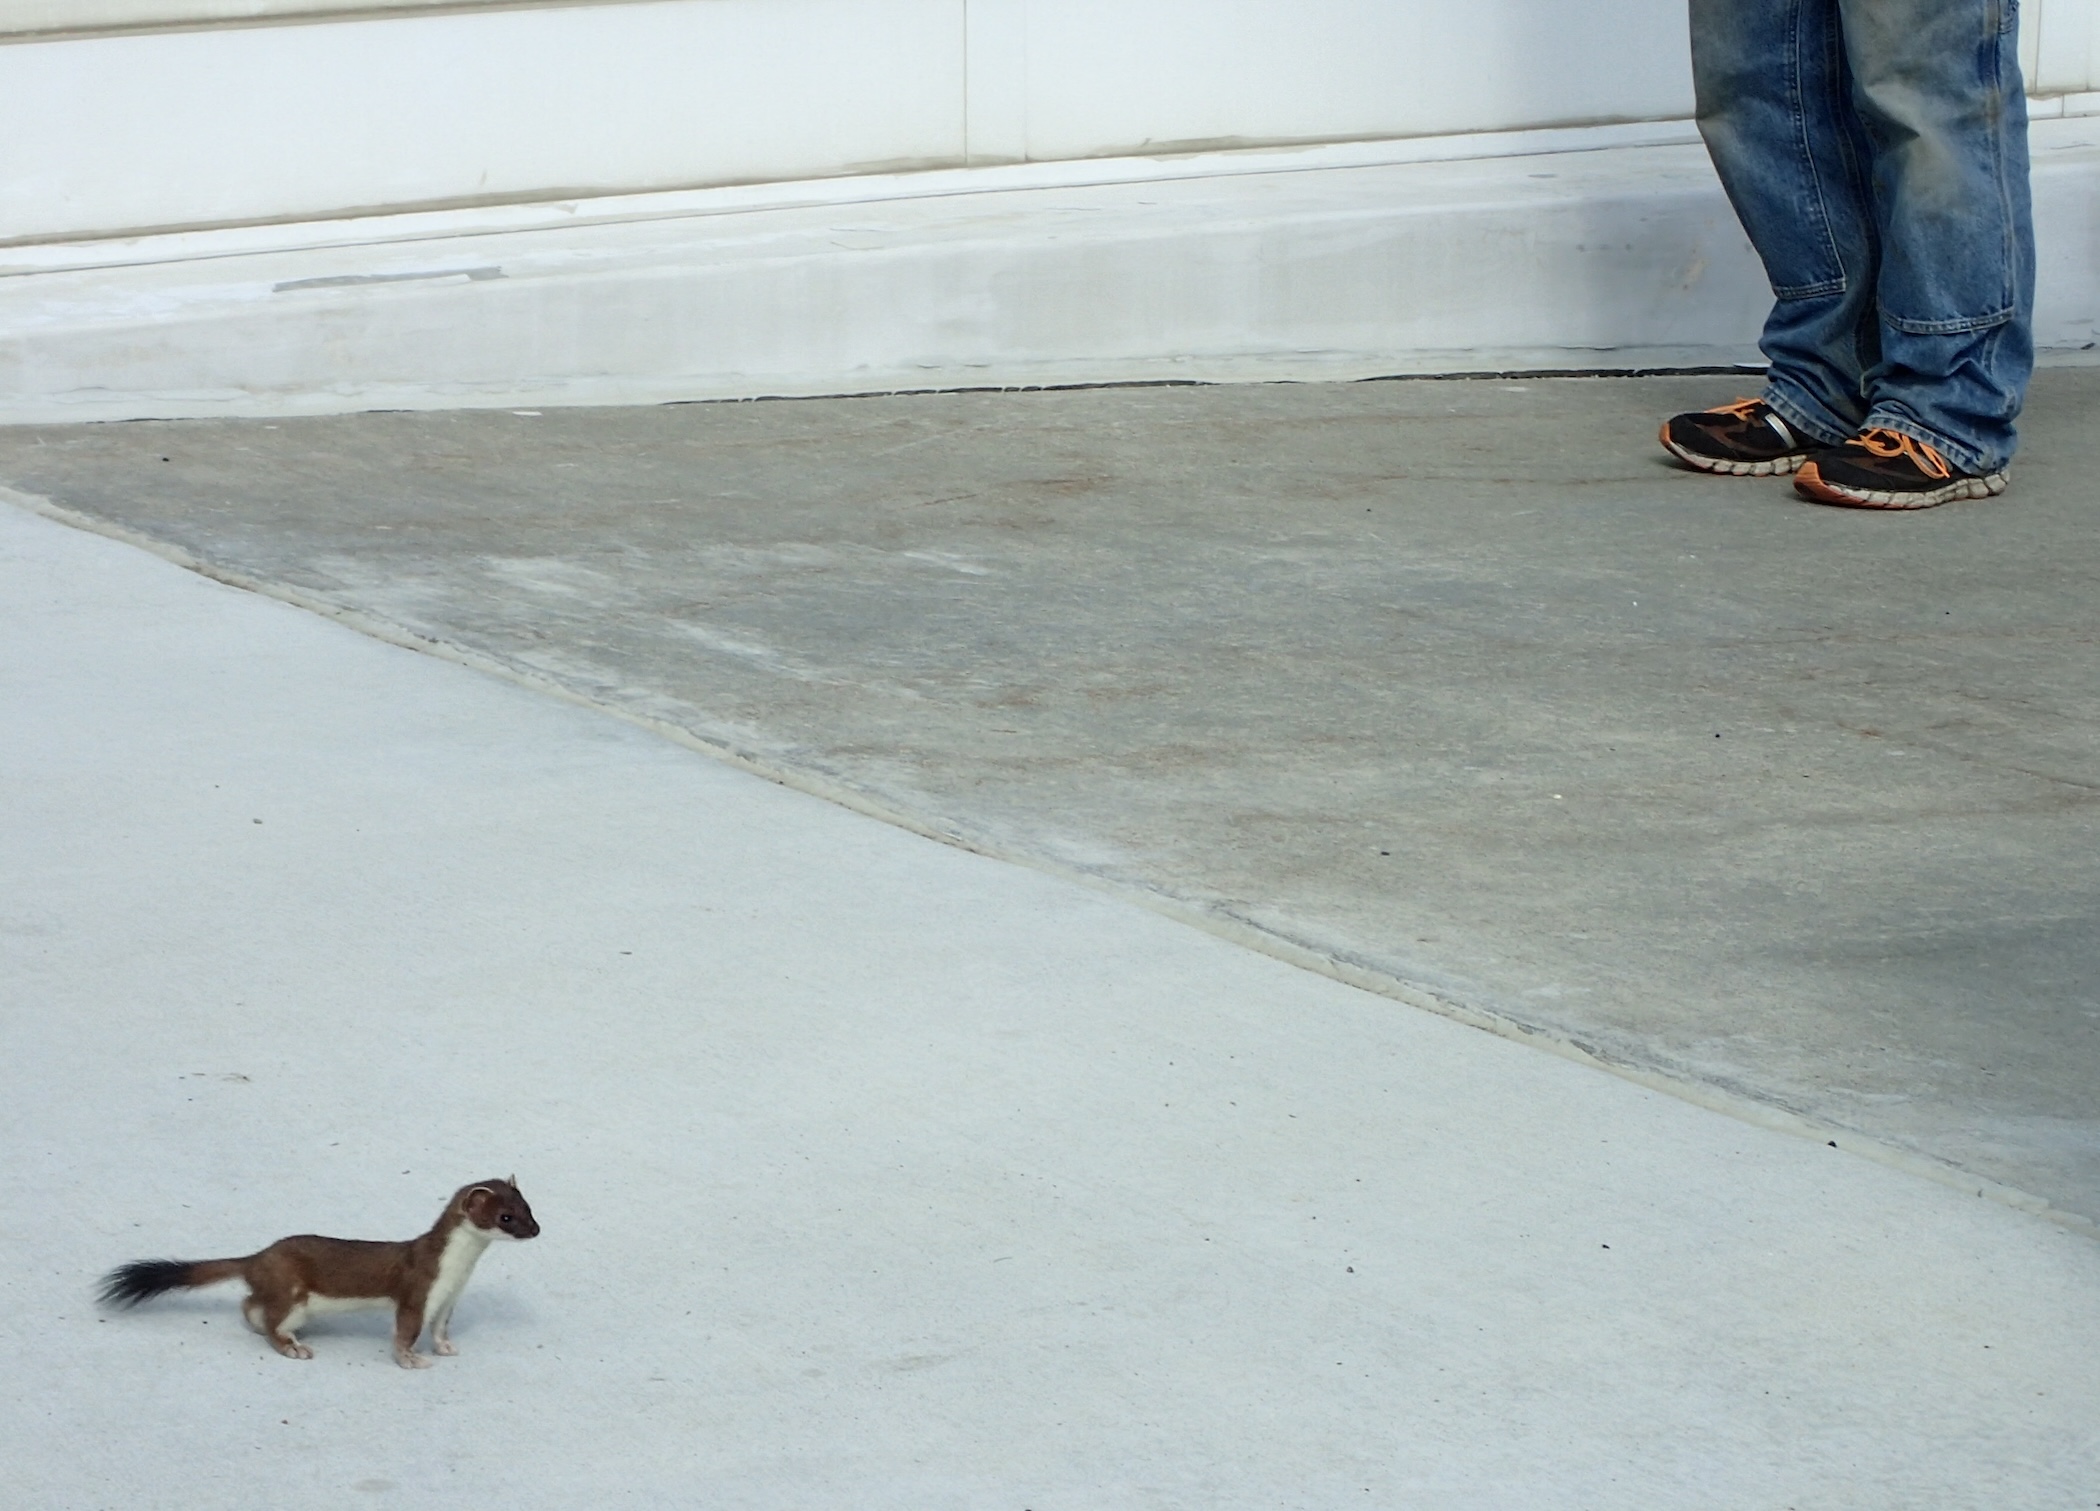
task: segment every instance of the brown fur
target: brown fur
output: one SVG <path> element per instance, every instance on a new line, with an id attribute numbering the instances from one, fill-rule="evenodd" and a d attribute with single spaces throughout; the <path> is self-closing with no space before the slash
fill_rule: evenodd
<path id="1" fill-rule="evenodd" d="M 311 1235 L 289 1236 L 246 1258 L 195 1262 L 145 1261 L 120 1268 L 105 1279 L 103 1300 L 127 1307 L 171 1289 L 203 1286 L 238 1278 L 249 1288 L 241 1309 L 248 1322 L 286 1357 L 312 1358 L 312 1352 L 293 1331 L 305 1313 L 329 1309 L 329 1302 L 391 1303 L 395 1311 L 393 1357 L 405 1367 L 421 1367 L 431 1362 L 414 1348 L 427 1320 L 436 1354 L 456 1354 L 448 1329 L 451 1308 L 486 1243 L 498 1235 L 531 1239 L 540 1231 L 527 1203 L 512 1181 L 487 1180 L 470 1184 L 454 1194 L 430 1231 L 402 1242 L 347 1240 Z M 436 1295 L 445 1258 L 457 1235 L 450 1292 Z"/>

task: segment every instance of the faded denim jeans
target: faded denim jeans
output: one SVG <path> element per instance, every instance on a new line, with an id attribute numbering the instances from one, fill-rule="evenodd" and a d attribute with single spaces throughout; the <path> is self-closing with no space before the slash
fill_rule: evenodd
<path id="1" fill-rule="evenodd" d="M 2026 104 L 2017 57 L 2017 0 L 1690 0 L 1698 124 L 1724 187 L 1767 272 L 1775 302 L 1759 344 L 1771 363 L 1764 399 L 1799 432 L 1833 445 L 1867 427 L 1884 426 L 1936 447 L 1957 469 L 1986 474 L 2007 464 L 2033 360 L 2034 249 L 2029 194 Z"/>

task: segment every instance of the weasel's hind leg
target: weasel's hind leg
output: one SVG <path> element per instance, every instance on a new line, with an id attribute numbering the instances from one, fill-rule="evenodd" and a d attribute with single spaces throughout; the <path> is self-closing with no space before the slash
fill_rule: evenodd
<path id="1" fill-rule="evenodd" d="M 280 1325 L 267 1330 L 266 1336 L 272 1347 L 285 1357 L 302 1360 L 311 1360 L 314 1356 L 313 1350 L 298 1339 L 290 1330 Z"/>
<path id="2" fill-rule="evenodd" d="M 261 1333 L 279 1354 L 296 1359 L 312 1359 L 313 1351 L 297 1339 L 296 1331 L 307 1318 L 309 1290 L 293 1266 L 286 1262 L 276 1244 L 252 1260 L 246 1274 L 251 1293 L 243 1305 L 243 1313 L 252 1328 Z"/>
<path id="3" fill-rule="evenodd" d="M 259 1318 L 259 1322 L 251 1321 L 266 1338 L 277 1352 L 289 1358 L 309 1360 L 314 1357 L 312 1349 L 298 1340 L 295 1330 L 306 1320 L 307 1310 L 304 1297 L 297 1298 L 253 1296 L 244 1307 L 244 1314 L 252 1313 Z"/>

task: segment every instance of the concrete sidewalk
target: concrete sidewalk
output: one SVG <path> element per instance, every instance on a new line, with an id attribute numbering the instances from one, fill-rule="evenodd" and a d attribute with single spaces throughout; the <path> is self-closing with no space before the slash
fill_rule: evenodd
<path id="1" fill-rule="evenodd" d="M 617 720 L 395 647 L 76 530 L 0 507 L 0 1023 L 0 1502 L 27 1510 L 295 1505 L 1118 1508 L 2067 1508 L 2100 1503 L 2100 1246 L 2061 1225 L 1354 990 L 1053 877 L 935 843 L 740 772 Z M 464 1179 L 517 1171 L 545 1236 L 489 1255 L 459 1309 L 460 1356 L 413 1375 L 390 1364 L 378 1318 L 311 1327 L 312 1363 L 270 1355 L 217 1292 L 104 1319 L 88 1303 L 94 1276 L 125 1259 L 243 1252 L 288 1231 L 406 1236 Z M 284 549 L 252 501 L 294 496 L 297 459 L 334 483 L 342 539 L 428 530 L 396 588 L 445 609 L 440 499 L 470 490 L 413 437 L 491 435 L 479 497 L 513 545 L 478 570 L 531 603 L 588 605 L 614 533 L 577 518 L 573 559 L 524 553 L 536 501 L 558 503 L 556 425 L 460 416 L 424 433 L 375 417 L 269 456 L 264 433 L 208 437 L 218 477 L 272 477 L 198 507 L 198 528 Z M 801 531 L 698 552 L 748 592 L 694 582 L 691 645 L 845 704 L 880 698 L 942 727 L 903 666 L 861 692 L 761 643 L 727 611 L 823 629 L 823 595 L 771 602 L 784 568 L 933 583 L 1009 583 L 998 532 L 1042 539 L 1090 485 L 1018 445 L 967 549 L 946 557 L 825 544 L 813 500 Z M 1795 513 L 1755 490 L 1670 523 L 1668 479 L 1621 484 L 1671 615 L 1720 598 L 1674 562 L 1690 536 L 1731 541 L 1738 573 L 1762 530 L 1792 533 L 1803 572 L 1865 540 L 1905 555 L 1986 513 L 1894 525 Z M 1111 586 L 1145 559 L 1137 519 L 1074 580 L 1063 639 L 1013 647 L 1017 662 L 1079 656 L 1113 708 Z M 1514 519 L 1472 486 L 1408 581 L 1482 619 L 1544 614 L 1527 578 L 1488 598 L 1467 589 L 1460 537 L 1508 542 Z M 1333 515 L 1279 512 L 1237 598 L 1253 615 L 1265 584 L 1326 581 L 1352 490 L 1323 481 Z M 171 429 L 47 437 L 73 463 L 150 435 L 177 461 L 133 480 L 132 503 L 163 507 L 203 470 Z M 1199 545 L 1246 495 L 1217 488 L 1150 522 L 1168 545 Z M 825 411 L 801 406 L 600 422 L 819 424 Z M 1279 654 L 1320 662 L 1257 615 L 1221 655 Z M 554 652 L 585 666 L 593 644 L 552 607 L 538 619 Z M 961 590 L 924 614 L 916 636 L 971 634 Z M 2038 487 L 1987 515 L 2017 533 L 2051 507 Z M 384 562 L 330 551 L 315 568 L 385 580 Z M 1992 611 L 1974 534 L 1962 612 Z M 1305 422 L 1331 468 L 1363 466 L 1362 452 Z M 880 407 L 858 452 L 914 438 Z M 1633 662 L 1643 622 L 1593 605 Z M 1124 394 L 1027 402 L 1151 406 L 1193 396 Z M 1202 603 L 1186 591 L 1152 595 L 1162 625 Z M 903 632 L 862 615 L 871 660 Z M 1397 621 L 1447 649 L 1457 637 L 1418 614 Z M 1167 454 L 1222 465 L 1236 453 L 1193 442 Z M 999 720 L 1056 721 L 987 692 Z M 417 491 L 365 488 L 379 476 L 446 479 Z M 1252 470 L 1289 431 L 1246 436 Z M 914 447 L 935 484 L 940 444 Z M 1215 716 L 1258 727 L 1248 701 Z"/>
<path id="2" fill-rule="evenodd" d="M 1657 416 L 1733 393 L 1728 377 L 1130 389 L 521 413 L 465 413 L 0 429 L 0 478 L 64 513 L 373 629 L 652 722 L 793 784 L 980 850 L 1107 886 L 1299 963 L 1610 1065 L 1689 1096 L 2088 1221 L 2100 1213 L 2100 537 L 2092 528 L 2100 370 L 2045 371 L 2035 388 L 2014 491 L 2003 500 L 1902 518 L 1807 507 L 1782 482 L 1703 479 L 1666 466 L 1651 440 Z"/>

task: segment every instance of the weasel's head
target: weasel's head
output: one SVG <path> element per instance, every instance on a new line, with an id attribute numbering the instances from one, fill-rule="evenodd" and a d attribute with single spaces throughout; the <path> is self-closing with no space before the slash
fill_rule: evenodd
<path id="1" fill-rule="evenodd" d="M 539 1227 L 525 1199 L 513 1180 L 486 1180 L 463 1188 L 454 1199 L 465 1221 L 491 1238 L 523 1240 L 538 1236 Z"/>

